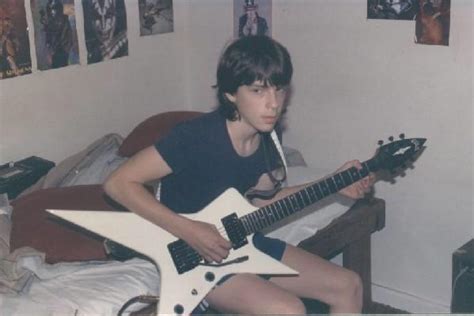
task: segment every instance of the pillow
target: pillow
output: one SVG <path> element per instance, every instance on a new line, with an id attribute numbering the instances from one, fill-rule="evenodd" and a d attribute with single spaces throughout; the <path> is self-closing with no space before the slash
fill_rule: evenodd
<path id="1" fill-rule="evenodd" d="M 103 238 L 65 221 L 61 220 L 46 212 L 45 209 L 107 210 L 124 210 L 120 206 L 107 197 L 100 185 L 84 185 L 68 187 L 41 189 L 16 199 L 12 203 L 13 210 L 12 215 L 12 224 L 10 240 L 11 251 L 21 247 L 28 246 L 46 254 L 45 262 L 52 263 L 67 261 L 100 260 L 108 259 L 103 246 Z"/>
<path id="2" fill-rule="evenodd" d="M 150 117 L 136 126 L 129 135 L 125 138 L 118 151 L 119 154 L 124 157 L 130 157 L 132 156 L 141 150 L 153 144 L 168 133 L 177 123 L 197 117 L 203 114 L 202 112 L 190 111 L 172 111 L 158 114 Z"/>

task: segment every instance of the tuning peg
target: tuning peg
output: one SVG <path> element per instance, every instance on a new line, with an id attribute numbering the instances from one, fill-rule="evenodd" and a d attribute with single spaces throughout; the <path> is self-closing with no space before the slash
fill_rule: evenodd
<path id="1" fill-rule="evenodd" d="M 402 133 L 399 135 L 399 138 L 403 140 L 404 138 L 405 140 L 405 135 L 406 134 Z"/>
<path id="2" fill-rule="evenodd" d="M 382 146 L 384 142 L 383 140 L 379 140 L 378 143 L 378 145 Z"/>
<path id="3" fill-rule="evenodd" d="M 393 138 L 395 137 L 391 136 L 387 139 L 391 142 L 395 139 Z"/>

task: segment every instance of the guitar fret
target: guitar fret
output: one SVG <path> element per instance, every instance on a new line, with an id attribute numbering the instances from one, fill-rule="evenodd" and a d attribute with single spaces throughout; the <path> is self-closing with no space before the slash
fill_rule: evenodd
<path id="1" fill-rule="evenodd" d="M 315 189 L 317 193 L 319 199 L 325 198 L 323 197 L 325 196 L 320 187 L 320 183 L 318 183 L 314 186 L 313 186 Z"/>
<path id="2" fill-rule="evenodd" d="M 245 230 L 247 234 L 250 234 L 252 232 L 252 228 L 250 226 L 248 222 L 248 220 L 247 216 L 245 216 L 241 218 L 241 223 L 242 221 Z"/>
<path id="3" fill-rule="evenodd" d="M 272 224 L 278 221 L 278 219 L 277 214 L 273 211 L 272 206 L 273 205 L 269 205 L 268 207 L 268 211 L 271 213 L 272 223 Z"/>
<path id="4" fill-rule="evenodd" d="M 284 216 L 287 217 L 288 215 L 287 210 L 288 212 L 288 207 L 286 203 L 287 203 L 287 199 L 282 199 L 284 200 L 280 200 L 279 203 L 280 206 Z"/>
<path id="5" fill-rule="evenodd" d="M 286 217 L 283 207 L 282 209 L 282 205 L 281 201 L 277 201 L 279 202 L 276 205 L 277 208 L 278 206 L 278 211 L 281 217 L 281 218 L 285 218 Z"/>
<path id="6" fill-rule="evenodd" d="M 318 183 L 318 185 L 322 193 L 323 197 L 325 197 L 329 195 L 330 194 L 329 190 L 327 186 L 324 182 L 325 181 L 322 181 Z"/>
<path id="7" fill-rule="evenodd" d="M 256 225 L 259 231 L 260 230 L 264 227 L 260 225 L 262 224 L 261 223 L 260 218 L 258 212 L 254 212 L 253 214 L 254 214 Z"/>
<path id="8" fill-rule="evenodd" d="M 266 224 L 264 225 L 268 227 L 270 225 L 268 216 L 267 215 L 265 211 L 266 210 L 262 208 L 261 210 L 260 208 L 260 210 L 262 214 L 262 217 L 263 223 Z"/>
<path id="9" fill-rule="evenodd" d="M 335 183 L 338 191 L 345 187 L 343 180 L 340 173 L 339 173 L 335 175 L 334 175 L 333 179 L 335 180 Z"/>
<path id="10" fill-rule="evenodd" d="M 365 178 L 369 173 L 369 169 L 366 163 L 364 163 L 362 169 L 359 170 L 359 175 L 360 173 L 361 178 Z"/>
<path id="11" fill-rule="evenodd" d="M 291 215 L 293 213 L 292 210 L 295 209 L 294 203 L 298 203 L 295 200 L 296 196 L 295 198 L 295 195 L 292 195 L 288 197 L 291 204 L 291 209 L 289 211 L 291 212 L 287 215 Z"/>
<path id="12" fill-rule="evenodd" d="M 353 167 L 354 168 L 350 168 L 349 171 L 351 175 L 353 182 L 355 182 L 361 179 L 361 177 L 358 170 L 357 169 Z"/>
<path id="13" fill-rule="evenodd" d="M 352 179 L 348 170 L 346 170 L 342 172 L 341 173 L 344 183 L 344 185 L 347 186 L 353 183 L 354 181 Z"/>
<path id="14" fill-rule="evenodd" d="M 249 218 L 250 218 L 252 227 L 253 227 L 253 231 L 255 232 L 259 230 L 258 229 L 257 223 L 255 219 L 255 214 L 253 213 L 251 213 Z"/>
<path id="15" fill-rule="evenodd" d="M 315 184 L 316 185 L 311 185 L 310 187 L 313 192 L 313 193 L 316 197 L 318 201 L 319 200 L 322 198 L 322 195 L 320 191 L 318 186 Z"/>
<path id="16" fill-rule="evenodd" d="M 298 194 L 300 198 L 301 204 L 299 206 L 300 210 L 302 207 L 303 209 L 306 204 L 304 197 L 301 190 L 300 192 L 299 190 Z"/>
<path id="17" fill-rule="evenodd" d="M 317 201 L 317 197 L 316 192 L 315 192 L 313 187 L 312 186 L 308 186 L 310 187 L 305 188 L 305 190 L 310 198 L 310 203 L 315 203 L 313 202 Z"/>
<path id="18" fill-rule="evenodd" d="M 312 199 L 311 198 L 308 193 L 308 192 L 306 189 L 306 188 L 301 191 L 302 193 L 301 192 L 304 202 L 304 207 L 305 207 L 311 204 Z"/>
<path id="19" fill-rule="evenodd" d="M 328 186 L 330 193 L 332 193 L 332 194 L 337 192 L 338 191 L 336 186 L 332 178 L 333 177 L 330 177 L 325 180 L 325 181 Z"/>
<path id="20" fill-rule="evenodd" d="M 259 224 L 259 226 L 263 226 L 261 227 L 262 229 L 264 225 L 265 227 L 265 221 L 264 223 L 265 217 L 262 213 L 262 209 L 258 209 L 255 213 L 257 217 L 257 220 Z"/>
<path id="21" fill-rule="evenodd" d="M 274 210 L 274 212 L 276 216 L 277 221 L 278 221 L 284 218 L 281 214 L 279 210 L 278 209 L 277 205 L 275 203 L 271 204 L 271 205 Z"/>

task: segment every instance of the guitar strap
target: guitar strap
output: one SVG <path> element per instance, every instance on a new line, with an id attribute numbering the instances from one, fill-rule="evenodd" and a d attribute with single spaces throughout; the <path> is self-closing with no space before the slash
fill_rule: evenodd
<path id="1" fill-rule="evenodd" d="M 288 168 L 284 153 L 282 147 L 275 130 L 273 130 L 270 135 L 273 142 L 281 158 L 285 171 L 285 175 L 288 171 Z M 155 197 L 158 201 L 160 200 L 161 188 L 161 182 L 159 182 L 155 193 Z"/>
<path id="2" fill-rule="evenodd" d="M 280 142 L 278 138 L 277 134 L 275 130 L 274 129 L 271 133 L 271 137 L 279 153 L 285 169 L 285 173 L 289 172 L 288 171 L 288 168 L 285 156 Z"/>

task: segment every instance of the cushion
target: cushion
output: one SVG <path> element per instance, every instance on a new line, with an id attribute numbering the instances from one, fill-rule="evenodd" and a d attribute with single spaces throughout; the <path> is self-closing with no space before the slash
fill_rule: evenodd
<path id="1" fill-rule="evenodd" d="M 202 112 L 190 111 L 172 111 L 170 112 L 161 113 L 148 118 L 135 127 L 129 135 L 125 138 L 118 151 L 121 156 L 126 157 L 130 157 L 139 151 L 153 144 L 162 137 L 166 135 L 177 123 L 197 117 L 203 114 Z"/>
<path id="2" fill-rule="evenodd" d="M 46 212 L 46 209 L 106 210 L 124 210 L 105 195 L 101 185 L 84 185 L 68 187 L 41 189 L 16 199 L 12 203 L 13 210 L 12 217 L 12 227 L 10 241 L 11 251 L 24 246 L 29 246 L 46 254 L 46 262 L 53 263 L 67 261 L 98 260 L 103 260 L 107 258 L 103 245 L 103 238 L 65 221 L 61 220 Z"/>

